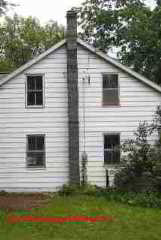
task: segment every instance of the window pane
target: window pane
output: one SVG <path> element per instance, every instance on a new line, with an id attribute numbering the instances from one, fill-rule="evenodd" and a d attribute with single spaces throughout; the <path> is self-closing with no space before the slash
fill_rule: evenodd
<path id="1" fill-rule="evenodd" d="M 104 163 L 107 164 L 112 164 L 119 163 L 120 159 L 120 135 L 118 134 L 115 134 L 111 135 L 105 135 L 104 138 Z"/>
<path id="2" fill-rule="evenodd" d="M 27 153 L 27 166 L 32 167 L 42 167 L 44 166 L 44 162 L 45 156 L 44 152 L 39 152 L 37 153 Z"/>
<path id="3" fill-rule="evenodd" d="M 30 135 L 32 136 L 28 136 L 28 141 L 27 158 L 27 166 L 32 167 L 43 167 L 45 164 L 45 149 L 44 140 L 44 136 L 40 135 Z"/>
<path id="4" fill-rule="evenodd" d="M 37 136 L 37 150 L 44 150 L 44 136 Z"/>
<path id="5" fill-rule="evenodd" d="M 105 151 L 104 154 L 104 163 L 107 164 L 111 164 L 112 162 L 112 152 L 108 151 Z"/>
<path id="6" fill-rule="evenodd" d="M 36 150 L 36 140 L 35 136 L 28 136 L 28 150 Z"/>
<path id="7" fill-rule="evenodd" d="M 42 76 L 37 76 L 35 77 L 36 83 L 36 90 L 42 90 L 43 86 L 42 85 Z"/>
<path id="8" fill-rule="evenodd" d="M 33 92 L 28 92 L 27 97 L 27 105 L 35 105 L 35 93 Z"/>
<path id="9" fill-rule="evenodd" d="M 119 103 L 118 89 L 106 89 L 104 90 L 103 91 L 103 104 L 106 105 L 118 105 Z"/>
<path id="10" fill-rule="evenodd" d="M 118 75 L 116 74 L 107 74 L 103 75 L 103 88 L 118 88 Z"/>
<path id="11" fill-rule="evenodd" d="M 28 76 L 27 79 L 27 89 L 30 90 L 35 90 L 35 80 L 33 76 Z"/>
<path id="12" fill-rule="evenodd" d="M 120 151 L 118 150 L 116 151 L 104 151 L 104 163 L 107 164 L 115 164 L 120 162 Z"/>
<path id="13" fill-rule="evenodd" d="M 36 105 L 43 105 L 43 93 L 41 92 L 36 92 Z"/>
<path id="14" fill-rule="evenodd" d="M 112 135 L 105 135 L 104 138 L 104 149 L 113 149 L 115 147 L 120 145 L 120 138 L 119 134 L 114 134 Z"/>
<path id="15" fill-rule="evenodd" d="M 40 75 L 36 76 L 27 76 L 27 105 L 31 106 L 34 105 L 43 105 L 43 80 L 42 76 L 38 76 Z"/>
<path id="16" fill-rule="evenodd" d="M 31 150 L 35 150 L 39 151 L 39 150 L 43 151 L 44 149 L 44 136 L 41 136 L 36 135 L 32 136 L 28 136 L 28 150 L 33 151 Z"/>

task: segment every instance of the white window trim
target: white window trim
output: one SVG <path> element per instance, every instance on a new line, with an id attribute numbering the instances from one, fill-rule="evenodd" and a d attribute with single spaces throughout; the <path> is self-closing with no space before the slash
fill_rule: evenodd
<path id="1" fill-rule="evenodd" d="M 116 108 L 114 107 L 120 107 L 121 106 L 120 103 L 120 76 L 118 72 L 102 72 L 101 77 L 102 75 L 102 106 L 106 108 L 111 108 L 109 107 L 114 108 L 112 107 Z M 109 88 L 103 88 L 103 76 L 105 75 L 109 75 L 107 74 L 113 75 L 117 75 L 118 77 L 118 89 L 117 87 L 118 93 L 118 100 L 119 100 L 117 105 L 112 105 L 104 104 L 103 97 L 103 90 L 106 89 L 104 90 L 108 89 L 109 91 Z M 117 88 L 113 88 L 111 89 L 115 89 Z"/>
<path id="2" fill-rule="evenodd" d="M 40 109 L 45 107 L 45 74 L 43 73 L 35 73 L 37 74 L 26 73 L 25 76 L 26 74 L 25 89 L 25 108 L 30 109 Z M 43 104 L 41 105 L 28 105 L 27 102 L 27 77 L 30 76 L 42 76 L 42 82 L 43 98 Z"/>
<path id="3" fill-rule="evenodd" d="M 104 162 L 104 150 L 105 152 L 104 145 L 104 137 L 108 135 L 119 135 L 120 139 L 120 146 L 121 144 L 121 132 L 107 132 L 103 133 L 103 142 L 102 140 L 103 144 L 103 161 L 105 169 L 108 170 L 110 168 L 119 168 L 120 164 L 120 162 L 118 163 L 112 164 L 108 164 Z M 121 159 L 121 150 L 120 152 L 120 161 Z"/>
<path id="4" fill-rule="evenodd" d="M 27 134 L 26 137 L 26 157 L 25 155 L 26 161 L 26 168 L 29 170 L 39 170 L 46 169 L 46 135 L 44 134 L 38 134 L 34 133 L 32 134 Z M 43 136 L 44 138 L 44 152 L 43 150 L 44 154 L 44 162 L 43 166 L 28 166 L 28 162 L 27 155 L 29 151 L 28 150 L 28 137 L 30 136 Z"/>

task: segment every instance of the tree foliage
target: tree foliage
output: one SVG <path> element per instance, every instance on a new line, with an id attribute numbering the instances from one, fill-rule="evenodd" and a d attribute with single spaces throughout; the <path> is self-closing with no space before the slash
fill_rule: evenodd
<path id="1" fill-rule="evenodd" d="M 122 159 L 123 168 L 116 174 L 115 179 L 115 183 L 117 187 L 121 190 L 127 191 L 133 191 L 137 192 L 142 191 L 161 191 L 161 135 L 156 142 L 152 143 L 149 139 L 153 140 L 152 136 L 157 136 L 161 129 L 161 112 L 160 107 L 158 107 L 155 118 L 151 124 L 149 124 L 146 122 L 140 123 L 138 129 L 134 134 L 134 138 L 126 141 L 124 143 L 122 146 L 122 150 L 123 154 Z"/>
<path id="2" fill-rule="evenodd" d="M 83 3 L 80 15 L 80 23 L 83 30 L 82 37 L 86 40 L 102 50 L 107 52 L 112 47 L 118 47 L 118 57 L 123 63 L 128 65 L 137 71 L 154 81 L 161 84 L 161 1 L 157 0 L 155 9 L 151 9 L 141 0 L 87 0 Z"/>
<path id="3" fill-rule="evenodd" d="M 64 38 L 64 27 L 57 24 L 57 22 L 51 21 L 45 25 L 41 25 L 38 19 L 30 17 L 25 18 L 15 15 L 13 18 L 9 17 L 5 17 L 5 21 L 0 26 L 0 43 L 1 41 L 0 50 L 0 71 L 10 71 L 20 66 L 25 63 L 29 60 L 46 50 L 59 41 Z"/>
<path id="4" fill-rule="evenodd" d="M 0 0 L 0 15 L 4 14 L 7 8 L 8 2 L 4 0 Z"/>
<path id="5" fill-rule="evenodd" d="M 16 6 L 16 4 L 10 3 L 8 1 L 4 0 L 0 0 L 0 16 L 5 14 L 6 12 L 10 6 Z"/>

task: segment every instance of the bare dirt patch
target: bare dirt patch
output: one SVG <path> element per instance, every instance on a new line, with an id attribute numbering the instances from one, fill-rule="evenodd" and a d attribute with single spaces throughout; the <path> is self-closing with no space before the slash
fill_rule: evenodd
<path id="1" fill-rule="evenodd" d="M 0 193 L 0 209 L 7 210 L 7 211 L 22 210 L 30 210 L 33 208 L 37 208 L 41 207 L 46 204 L 49 200 L 49 196 L 48 196 L 44 194 L 36 194 L 38 193 L 32 194 L 14 194 L 8 193 L 10 194 L 5 194 L 1 195 Z"/>

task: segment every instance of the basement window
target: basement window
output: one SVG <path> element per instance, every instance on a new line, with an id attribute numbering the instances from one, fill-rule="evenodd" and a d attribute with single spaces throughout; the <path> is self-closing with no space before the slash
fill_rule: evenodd
<path id="1" fill-rule="evenodd" d="M 107 164 L 118 164 L 120 161 L 120 134 L 106 134 L 108 135 L 104 135 L 104 162 L 105 166 Z"/>
<path id="2" fill-rule="evenodd" d="M 27 77 L 27 106 L 32 107 L 36 106 L 40 107 L 43 106 L 43 76 L 41 75 L 30 75 L 28 76 Z"/>
<path id="3" fill-rule="evenodd" d="M 103 74 L 103 105 L 106 106 L 118 106 L 119 104 L 119 93 L 118 74 Z"/>
<path id="4" fill-rule="evenodd" d="M 28 135 L 27 138 L 27 167 L 39 167 L 37 168 L 45 167 L 45 136 L 43 135 Z"/>

